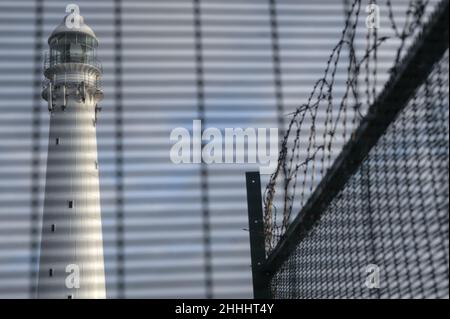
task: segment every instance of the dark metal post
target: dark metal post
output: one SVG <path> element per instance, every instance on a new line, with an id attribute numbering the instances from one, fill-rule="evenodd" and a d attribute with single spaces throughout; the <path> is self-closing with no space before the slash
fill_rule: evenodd
<path id="1" fill-rule="evenodd" d="M 250 242 L 253 280 L 254 299 L 265 299 L 270 298 L 269 282 L 269 278 L 262 270 L 264 264 L 266 259 L 265 250 L 264 230 L 260 176 L 259 172 L 246 172 L 246 179 L 247 197 L 249 224 Z"/>

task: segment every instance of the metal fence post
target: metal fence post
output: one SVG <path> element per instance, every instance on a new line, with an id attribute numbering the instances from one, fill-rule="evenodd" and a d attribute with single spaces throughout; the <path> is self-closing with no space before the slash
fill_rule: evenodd
<path id="1" fill-rule="evenodd" d="M 263 266 L 266 260 L 263 217 L 262 202 L 260 176 L 259 172 L 246 172 L 247 203 L 248 207 L 249 227 L 251 255 L 254 298 L 257 299 L 265 299 L 270 298 L 269 278 L 263 270 Z"/>

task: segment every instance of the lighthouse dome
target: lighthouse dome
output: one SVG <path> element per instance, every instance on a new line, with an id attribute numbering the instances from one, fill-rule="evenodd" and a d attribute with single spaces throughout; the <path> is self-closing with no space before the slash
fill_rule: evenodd
<path id="1" fill-rule="evenodd" d="M 50 36 L 48 41 L 50 45 L 50 43 L 52 38 L 57 37 L 55 36 L 63 34 L 72 33 L 82 35 L 87 35 L 91 37 L 97 41 L 97 38 L 93 30 L 84 22 L 84 18 L 80 14 L 79 19 L 79 28 L 75 27 L 70 28 L 69 26 L 68 28 L 66 21 L 70 14 L 69 14 L 64 17 L 64 18 L 60 24 L 56 27 Z"/>
<path id="2" fill-rule="evenodd" d="M 58 27 L 51 34 L 48 41 L 50 49 L 45 58 L 45 73 L 47 78 L 51 78 L 56 74 L 64 75 L 64 80 L 68 78 L 67 72 L 71 72 L 76 70 L 84 74 L 84 71 L 78 70 L 80 68 L 84 70 L 87 69 L 97 74 L 101 74 L 101 65 L 97 58 L 97 53 L 98 41 L 96 36 L 92 29 L 84 22 L 84 18 L 80 15 L 76 18 L 80 20 L 75 24 L 73 20 L 73 16 L 66 15 Z"/>

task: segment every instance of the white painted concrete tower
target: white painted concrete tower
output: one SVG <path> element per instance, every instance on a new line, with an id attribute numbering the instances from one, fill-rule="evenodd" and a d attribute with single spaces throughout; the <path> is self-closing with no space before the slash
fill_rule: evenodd
<path id="1" fill-rule="evenodd" d="M 66 25 L 66 17 L 63 21 L 53 32 L 48 41 L 51 50 L 45 60 L 45 75 L 46 79 L 42 95 L 47 102 L 50 113 L 50 125 L 43 219 L 37 294 L 39 298 L 105 298 L 105 282 L 98 167 L 96 133 L 97 103 L 104 97 L 99 84 L 102 70 L 96 58 L 96 52 L 98 41 L 92 29 L 84 23 L 84 19 L 79 15 L 79 25 Z"/>

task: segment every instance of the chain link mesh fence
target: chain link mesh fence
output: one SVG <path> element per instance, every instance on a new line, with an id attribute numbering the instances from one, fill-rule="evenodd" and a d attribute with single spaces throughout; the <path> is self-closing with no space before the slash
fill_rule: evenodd
<path id="1" fill-rule="evenodd" d="M 376 32 L 367 38 L 368 45 L 363 56 L 358 58 L 353 48 L 357 31 L 356 22 L 360 14 L 360 1 L 353 1 L 341 39 L 331 55 L 323 78 L 316 83 L 310 99 L 293 114 L 280 154 L 278 169 L 272 176 L 267 186 L 264 201 L 265 242 L 267 259 L 261 270 L 269 277 L 268 291 L 273 298 L 448 298 L 449 294 L 449 235 L 449 164 L 448 42 L 425 68 L 419 56 L 433 56 L 435 38 L 448 33 L 448 1 L 441 1 L 427 26 L 422 18 L 429 2 L 411 1 L 405 17 L 416 17 L 400 31 L 392 14 L 392 31 L 401 38 L 390 79 L 379 96 L 376 91 L 376 68 L 377 50 L 384 40 L 377 38 Z M 332 87 L 343 43 L 350 47 L 346 93 L 337 100 Z M 337 134 L 349 144 L 341 150 L 331 143 Z M 366 127 L 380 123 L 376 137 L 371 137 L 364 147 L 366 134 L 374 132 Z M 315 129 L 322 125 L 321 109 L 325 110 L 325 130 L 322 135 Z M 338 115 L 332 115 L 333 97 L 340 104 Z M 415 44 L 409 47 L 404 40 L 409 36 L 415 37 Z M 347 110 L 354 113 L 352 124 L 348 126 Z M 365 78 L 365 87 L 358 88 L 358 78 Z M 305 158 L 299 154 L 306 146 L 308 152 Z M 335 180 L 340 174 L 346 178 L 341 182 Z M 370 61 L 372 68 L 362 66 Z M 322 195 L 328 191 L 333 195 Z"/>
<path id="2" fill-rule="evenodd" d="M 348 297 L 365 298 L 448 298 L 448 258 L 449 242 L 448 215 L 449 195 L 448 172 L 449 145 L 448 54 L 435 67 L 433 72 L 411 101 L 370 152 L 363 163 L 323 214 L 320 221 L 300 244 L 271 280 L 272 295 L 276 298 L 344 298 Z M 367 278 L 366 267 L 371 264 L 379 266 L 380 283 L 379 289 L 367 289 L 365 283 Z"/>

